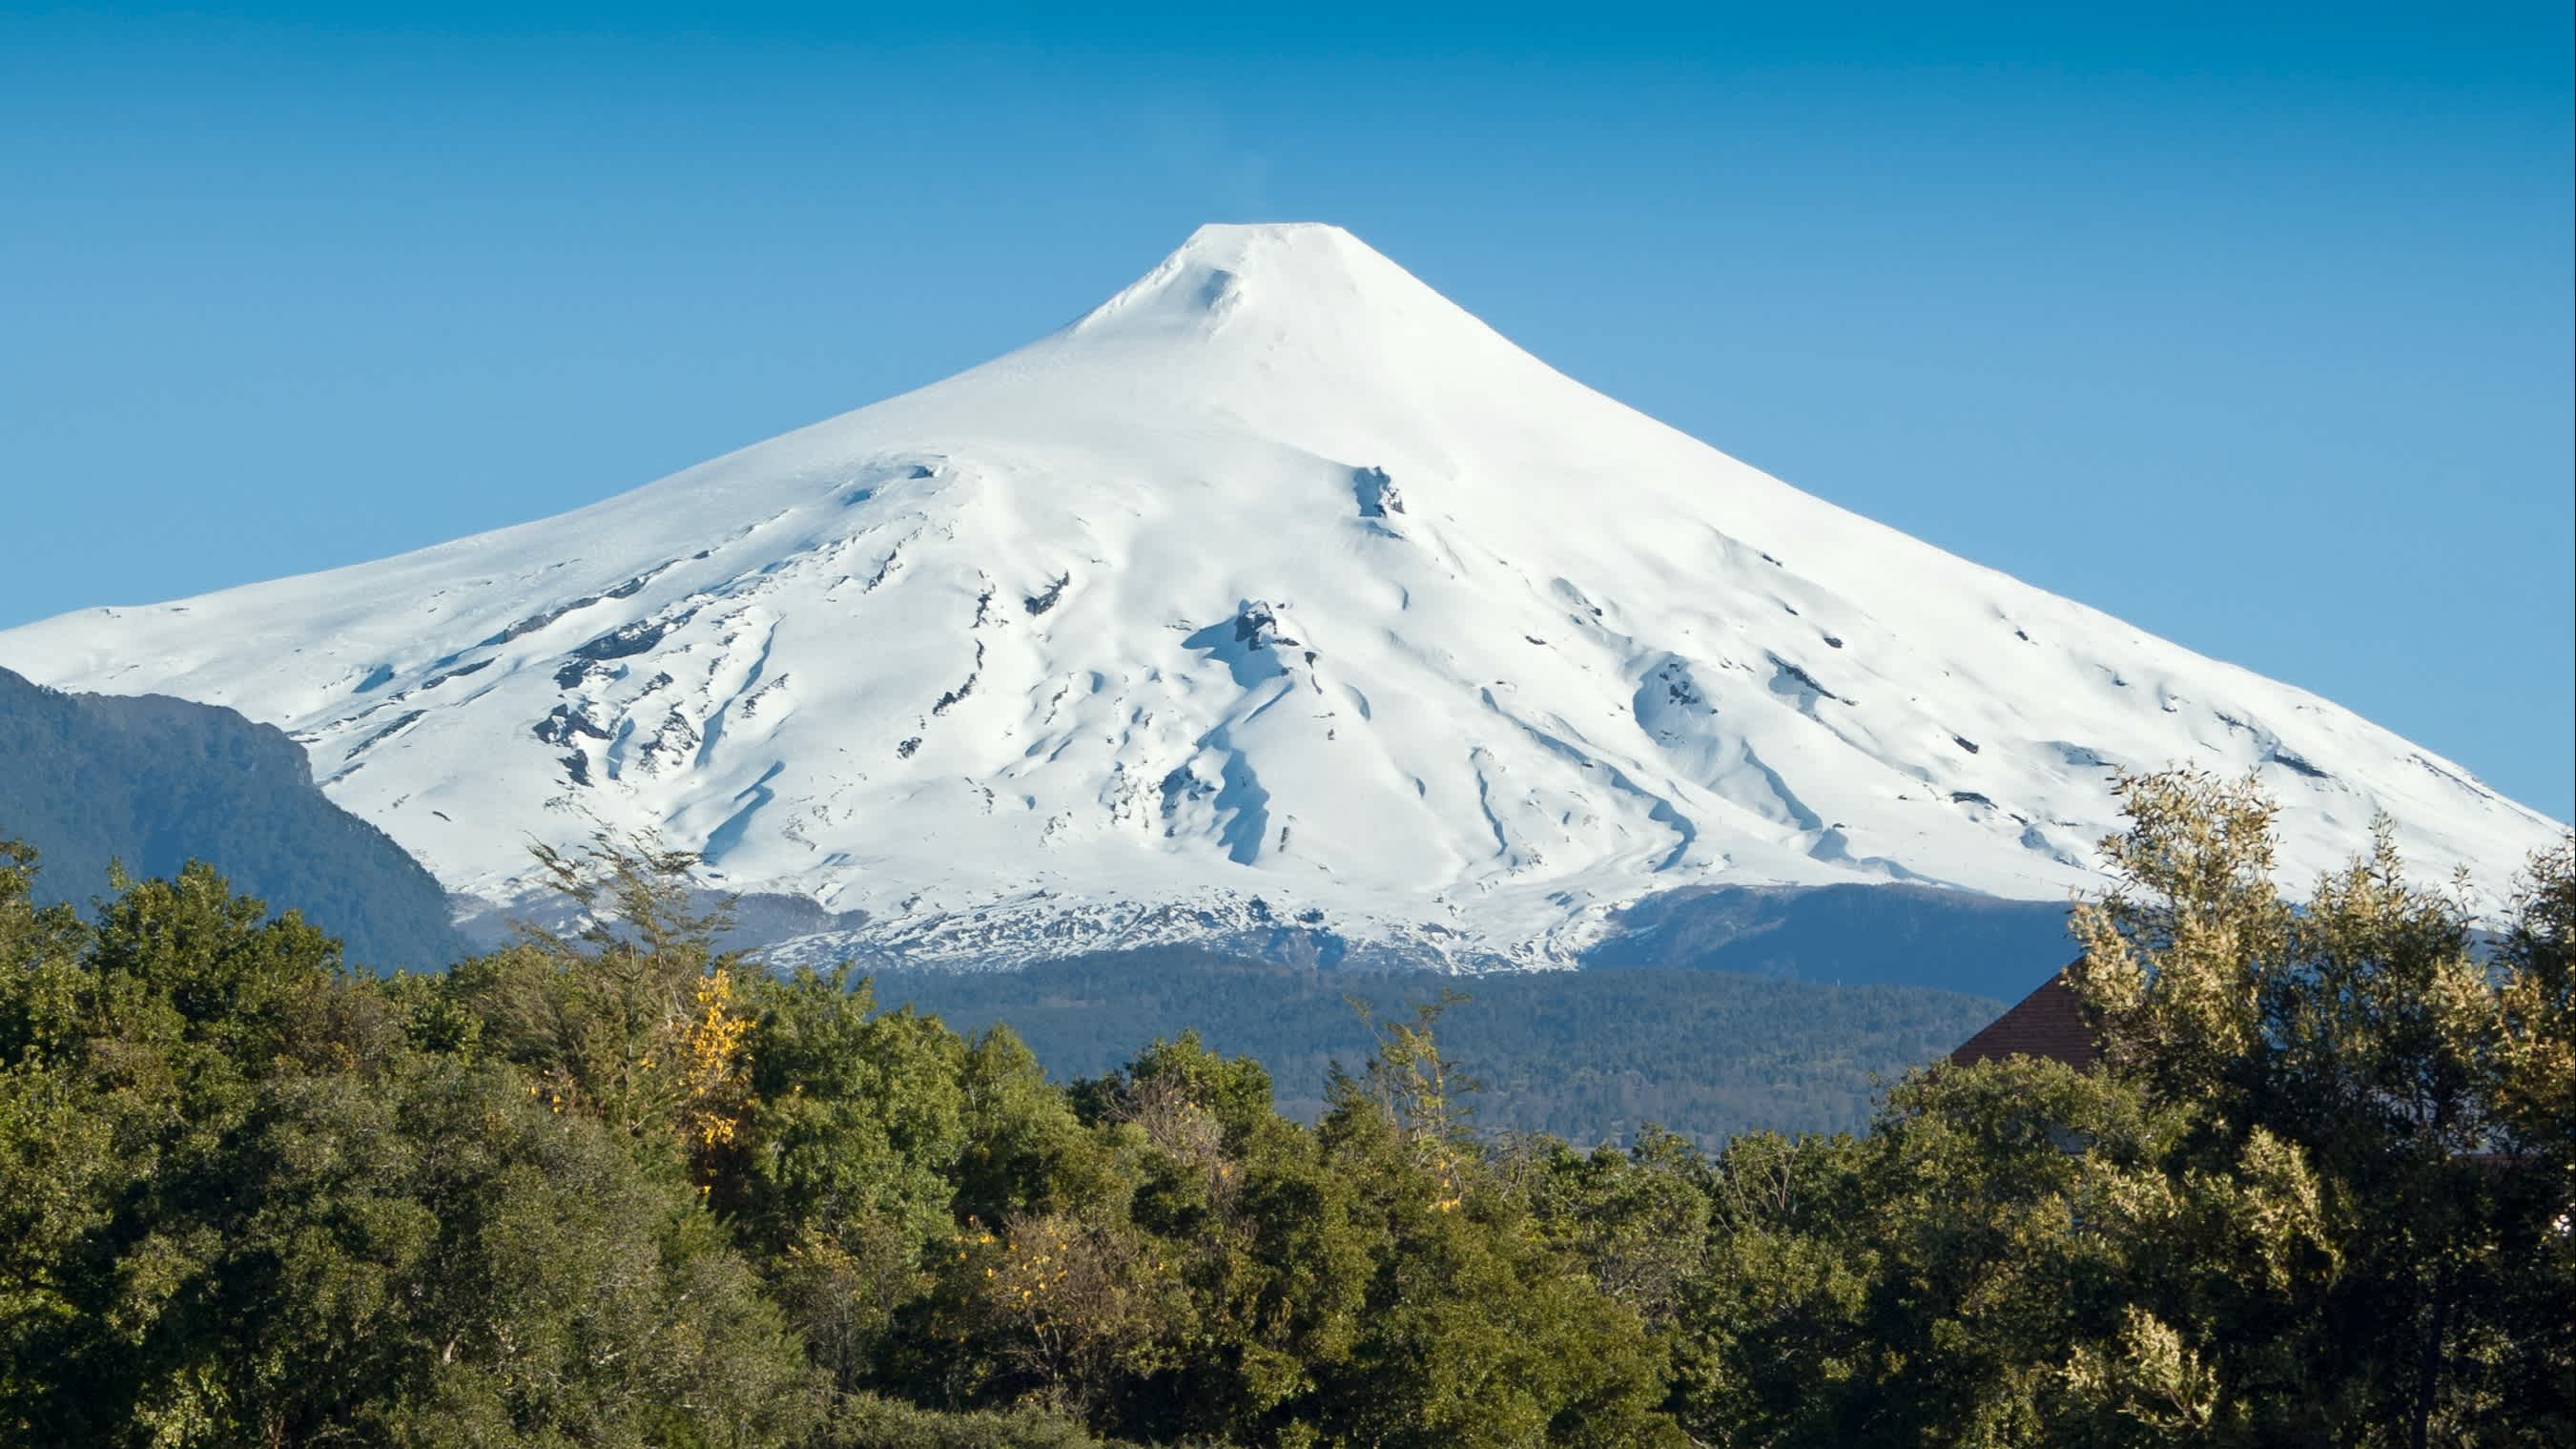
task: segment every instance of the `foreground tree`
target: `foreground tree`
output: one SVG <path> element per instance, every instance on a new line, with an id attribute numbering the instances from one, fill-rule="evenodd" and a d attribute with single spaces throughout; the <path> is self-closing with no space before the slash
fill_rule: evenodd
<path id="1" fill-rule="evenodd" d="M 459 964 L 448 977 L 447 994 L 474 1024 L 474 1043 L 531 1073 L 549 1104 L 598 1120 L 650 1157 L 680 1153 L 703 1185 L 713 1179 L 736 1142 L 748 1092 L 743 967 L 738 955 L 718 952 L 715 942 L 730 925 L 729 900 L 702 907 L 689 878 L 694 856 L 603 833 L 573 855 L 538 846 L 538 863 L 574 921 L 565 930 L 522 922 L 517 945 Z"/>
<path id="2" fill-rule="evenodd" d="M 2194 1111 L 2201 1124 L 2175 1171 L 2214 1172 L 2258 1149 L 2290 1152 L 2314 1175 L 2331 1258 L 2302 1284 L 2313 1310 L 2280 1327 L 2301 1333 L 2302 1395 L 2318 1405 L 2314 1432 L 2346 1444 L 2496 1443 L 2566 1431 L 2576 1368 L 2563 1332 L 2527 1315 L 2530 1286 L 2576 1302 L 2564 1221 L 2576 1198 L 2565 1164 L 2575 1128 L 2562 1072 L 2574 1048 L 2566 966 L 2570 857 L 2564 846 L 2533 861 L 2502 951 L 2481 959 L 2462 899 L 2409 883 L 2386 821 L 2375 825 L 2371 851 L 2319 881 L 2303 911 L 2284 906 L 2272 885 L 2271 805 L 2254 787 L 2181 772 L 2120 781 L 2132 827 L 2107 845 L 2121 885 L 2075 916 L 2085 955 L 2076 983 L 2100 1021 L 2114 1070 L 2156 1102 Z M 2208 1351 L 2224 1383 L 2247 1350 L 2230 1324 L 2216 1324 Z"/>
<path id="3" fill-rule="evenodd" d="M 291 913 L 275 918 L 198 865 L 169 881 L 122 882 L 91 928 L 62 913 L 28 911 L 19 858 L 0 889 L 0 1202 L 11 1204 L 13 1284 L 0 1319 L 0 1411 L 16 1440 L 60 1444 L 420 1443 L 778 1444 L 799 1431 L 814 1407 L 801 1353 L 680 1172 L 658 1169 L 603 1118 L 560 1110 L 541 1084 L 502 1061 L 419 1049 L 419 1010 L 437 994 L 341 971 L 336 946 Z"/>
<path id="4" fill-rule="evenodd" d="M 1737 1140 L 1709 1167 L 1713 1231 L 1705 1270 L 1686 1283 L 1676 1348 L 1675 1413 L 1703 1443 L 2530 1445 L 2565 1440 L 2576 1376 L 2569 1340 L 2571 1173 L 2568 851 L 2537 859 L 2499 951 L 2483 960 L 2458 898 L 2409 885 L 2384 827 L 2366 856 L 2319 882 L 2304 909 L 2285 905 L 2273 882 L 2269 804 L 2254 788 L 2185 773 L 2123 780 L 2132 828 L 2107 844 L 2121 884 L 2076 916 L 2087 955 L 2076 982 L 2101 1032 L 2108 1063 L 2092 1074 L 2032 1060 L 1930 1070 L 1896 1086 L 1866 1138 Z"/>
<path id="5" fill-rule="evenodd" d="M 2576 851 L 2543 855 L 2489 950 L 2454 897 L 2409 886 L 2387 835 L 2293 910 L 2273 886 L 2268 804 L 2250 788 L 2172 774 L 2124 781 L 2133 826 L 2109 846 L 2121 886 L 2078 913 L 2088 956 L 2077 982 L 2107 1049 L 2098 1072 L 2027 1060 L 1920 1071 L 1891 1087 L 1865 1135 L 1740 1137 L 1712 1157 L 1651 1128 L 1624 1148 L 1478 1136 L 1433 1004 L 1374 1029 L 1376 1048 L 1309 1127 L 1279 1114 L 1267 1071 L 1184 1033 L 1101 1079 L 1060 1087 L 1006 1030 L 971 1041 L 839 974 L 746 972 L 687 886 L 687 857 L 617 844 L 555 864 L 587 919 L 428 979 L 347 972 L 332 941 L 192 868 L 171 881 L 120 882 L 94 915 L 33 907 L 27 854 L 0 849 L 0 1441 L 74 1445 L 529 1444 L 1078 1449 L 1118 1441 L 1221 1446 L 2431 1445 L 2565 1443 L 2576 1424 Z"/>

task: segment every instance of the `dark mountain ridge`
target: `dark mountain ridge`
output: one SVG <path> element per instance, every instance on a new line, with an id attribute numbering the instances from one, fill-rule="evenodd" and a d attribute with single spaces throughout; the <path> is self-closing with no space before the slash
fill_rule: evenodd
<path id="1" fill-rule="evenodd" d="M 304 751 L 283 732 L 227 709 L 160 695 L 63 694 L 0 667 L 0 839 L 20 839 L 40 852 L 39 898 L 82 902 L 106 890 L 112 861 L 136 877 L 170 876 L 192 858 L 210 862 L 241 892 L 303 915 L 343 941 L 348 960 L 383 969 L 443 967 L 467 953 L 466 944 L 450 924 L 445 892 L 435 879 L 381 831 L 325 799 L 313 781 Z"/>

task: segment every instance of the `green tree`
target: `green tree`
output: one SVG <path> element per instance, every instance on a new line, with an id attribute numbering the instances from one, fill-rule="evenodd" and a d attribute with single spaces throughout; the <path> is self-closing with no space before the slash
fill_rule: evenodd
<path id="1" fill-rule="evenodd" d="M 2131 829 L 2106 844 L 2122 883 L 2076 915 L 2087 954 L 2076 981 L 2104 1037 L 2106 1068 L 2091 1074 L 2030 1060 L 1918 1072 L 1893 1089 L 1867 1137 L 1737 1140 L 1711 1166 L 1712 1246 L 1678 1317 L 1674 1409 L 1703 1442 L 1753 1444 L 2385 1444 L 2545 1442 L 2569 1421 L 2567 1333 L 2537 1305 L 2567 1299 L 2565 1143 L 2576 1135 L 2567 1107 L 2567 852 L 2542 857 L 2498 958 L 2481 962 L 2457 897 L 2410 886 L 2383 826 L 2368 853 L 2292 909 L 2274 886 L 2269 803 L 2253 788 L 2182 773 L 2124 779 Z"/>
<path id="2" fill-rule="evenodd" d="M 727 905 L 700 910 L 688 875 L 694 856 L 602 832 L 586 849 L 568 855 L 540 845 L 534 849 L 547 881 L 577 911 L 577 926 L 563 931 L 523 922 L 518 945 L 455 966 L 448 979 L 454 999 L 478 1024 L 477 1045 L 531 1072 L 551 1106 L 596 1117 L 649 1155 L 680 1157 L 707 1183 L 734 1145 L 747 1086 L 742 1059 L 746 1022 L 737 985 L 745 970 L 736 956 L 716 952 L 715 942 L 730 921 Z"/>
<path id="3" fill-rule="evenodd" d="M 1348 1362 L 1385 1234 L 1356 1214 L 1358 1195 L 1326 1162 L 1315 1136 L 1274 1112 L 1268 1073 L 1248 1058 L 1223 1059 L 1186 1032 L 1177 1040 L 1155 1042 L 1118 1075 L 1078 1086 L 1074 1097 L 1119 1153 L 1134 1181 L 1127 1212 L 1175 1275 L 1186 1299 L 1170 1324 L 1185 1349 L 1129 1397 L 1127 1428 L 1151 1438 L 1187 1434 L 1261 1443 L 1307 1433 L 1313 1395 Z"/>
<path id="4" fill-rule="evenodd" d="M 1338 1076 L 1332 1109 L 1318 1131 L 1325 1158 L 1359 1193 L 1355 1213 L 1385 1235 L 1347 1361 L 1319 1391 L 1314 1419 L 1329 1442 L 1391 1445 L 1678 1445 L 1679 1431 L 1656 1411 L 1664 1392 L 1664 1355 L 1634 1310 L 1599 1294 L 1575 1257 L 1546 1242 L 1526 1204 L 1465 1137 L 1456 1074 L 1439 1054 L 1433 1006 L 1382 1038 L 1390 1047 L 1360 1076 Z"/>
<path id="5" fill-rule="evenodd" d="M 120 882 L 94 927 L 28 906 L 17 875 L 0 875 L 0 1015 L 10 1057 L 0 1064 L 0 1197 L 15 1215 L 0 1365 L 0 1422 L 25 1441 L 64 1444 L 413 1443 L 778 1444 L 799 1431 L 811 1406 L 801 1354 L 686 1182 L 636 1154 L 597 1119 L 552 1110 L 537 1084 L 504 1062 L 422 1052 L 413 1042 L 423 991 L 341 971 L 336 943 L 192 866 L 171 881 Z"/>
<path id="6" fill-rule="evenodd" d="M 954 1210 L 960 1220 L 991 1223 L 1015 1212 L 1067 1210 L 1123 1198 L 1126 1190 L 1111 1154 L 1078 1117 L 1071 1095 L 1050 1081 L 1035 1056 L 1008 1027 L 995 1026 L 971 1044 L 964 1055 L 960 1080 L 966 1143 L 956 1168 Z"/>
<path id="7" fill-rule="evenodd" d="M 1673 1322 L 1684 1285 L 1701 1270 L 1708 1247 L 1711 1208 L 1706 1163 L 1687 1141 L 1649 1124 L 1626 1152 L 1604 1145 L 1585 1155 L 1552 1138 L 1517 1140 L 1501 1165 L 1505 1171 L 1524 1175 L 1535 1219 L 1550 1240 L 1582 1263 L 1600 1292 L 1634 1310 L 1649 1325 L 1659 1329 Z"/>
<path id="8" fill-rule="evenodd" d="M 1878 1269 L 1878 1253 L 1861 1237 L 1864 1209 L 1863 1141 L 1846 1134 L 1791 1137 L 1755 1132 L 1735 1138 L 1709 1165 L 1710 1240 L 1701 1271 L 1680 1285 L 1671 1404 L 1679 1423 L 1700 1443 L 1729 1445 L 1818 1444 L 1832 1441 L 1831 1428 L 1882 1363 L 1864 1327 Z"/>
<path id="9" fill-rule="evenodd" d="M 2274 889 L 2269 803 L 2255 787 L 2184 772 L 2121 779 L 2131 828 L 2105 844 L 2120 884 L 2074 920 L 2086 954 L 2076 982 L 2101 1024 L 2113 1068 L 2158 1101 L 2196 1109 L 2205 1126 L 2183 1171 L 2220 1172 L 2267 1140 L 2295 1152 L 2316 1175 L 2336 1268 L 2300 1340 L 2297 1397 L 2318 1406 L 2320 1434 L 2344 1443 L 2412 1445 L 2515 1438 L 2564 1408 L 2569 1359 L 2532 1363 L 2533 1337 L 2514 1308 L 2522 1283 L 2566 1262 L 2548 1249 L 2551 1211 L 2571 1197 L 2542 1142 L 2576 1135 L 2565 1099 L 2523 1069 L 2563 1062 L 2568 1038 L 2563 965 L 2566 849 L 2542 857 L 2499 959 L 2479 961 L 2460 898 L 2411 885 L 2383 820 L 2366 855 L 2319 880 L 2305 909 L 2292 911 Z"/>
<path id="10" fill-rule="evenodd" d="M 772 1267 L 773 1284 L 823 1367 L 845 1388 L 860 1383 L 897 1314 L 932 1287 L 924 1254 L 950 1236 L 952 1184 L 968 1138 L 961 1085 L 965 1045 L 936 1021 L 905 1011 L 878 1015 L 864 981 L 851 990 L 843 978 L 800 971 L 760 983 L 750 996 L 756 1012 L 747 1043 L 749 1096 L 737 1155 L 715 1198 L 753 1253 Z"/>
<path id="11" fill-rule="evenodd" d="M 2522 1440 L 2543 1443 L 2576 1440 L 2576 1317 L 2565 1310 L 2576 1297 L 2576 844 L 2564 843 L 2533 861 L 2500 949 L 2489 1092 L 2494 1158 L 2510 1168 L 2489 1178 L 2497 1190 L 2499 1257 L 2507 1266 L 2497 1279 L 2500 1344 L 2491 1370 Z"/>

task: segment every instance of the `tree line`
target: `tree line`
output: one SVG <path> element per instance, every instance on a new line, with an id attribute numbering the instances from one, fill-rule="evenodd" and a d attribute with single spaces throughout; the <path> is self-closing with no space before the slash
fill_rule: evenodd
<path id="1" fill-rule="evenodd" d="M 1476 1120 L 1482 1132 L 1549 1132 L 1583 1145 L 1629 1139 L 1650 1122 L 1709 1148 L 1748 1130 L 1859 1130 L 1868 1124 L 1882 1080 L 1946 1053 L 2005 1009 L 1994 999 L 1910 985 L 1833 985 L 1682 966 L 1516 972 L 1478 978 L 1438 1022 L 1443 1050 L 1474 1065 Z M 1255 1058 L 1270 1075 L 1280 1112 L 1310 1124 L 1323 1116 L 1334 1063 L 1359 1064 L 1372 1052 L 1372 1031 L 1351 1002 L 1388 1010 L 1436 988 L 1437 979 L 1418 972 L 1325 970 L 1232 959 L 1188 946 L 1168 946 L 1039 963 L 1015 971 L 904 969 L 875 973 L 876 999 L 933 1013 L 968 1035 L 1006 1023 L 1058 1080 L 1112 1073 L 1151 1041 L 1195 1030 L 1210 1050 Z M 2024 966 L 2026 992 L 2074 953 L 2068 942 Z"/>
<path id="2" fill-rule="evenodd" d="M 1311 1125 L 1278 1112 L 1264 1067 L 1180 1033 L 1104 1074 L 1058 1085 L 1006 1028 L 965 1037 L 836 973 L 771 974 L 711 949 L 719 924 L 690 910 L 685 857 L 629 842 L 544 862 L 592 920 L 423 976 L 345 970 L 333 940 L 193 866 L 168 879 L 118 880 L 93 913 L 36 902 L 32 851 L 0 855 L 0 1440 L 43 1445 L 1040 1446 L 2343 1445 L 2560 1444 L 2576 1423 L 2576 855 L 2566 844 L 2529 862 L 2514 915 L 2482 952 L 2458 895 L 2410 885 L 2385 833 L 2293 910 L 2271 885 L 2271 806 L 2251 787 L 2177 773 L 2123 780 L 2130 827 L 2106 844 L 2121 884 L 2079 909 L 2076 985 L 2106 1050 L 2097 1071 L 2026 1059 L 1909 1073 L 1857 1134 L 1740 1134 L 1712 1150 L 1649 1128 L 1619 1148 L 1477 1129 L 1473 1086 L 1440 1032 L 1444 1000 L 1367 1021 L 1365 1058 L 1333 1076 Z"/>

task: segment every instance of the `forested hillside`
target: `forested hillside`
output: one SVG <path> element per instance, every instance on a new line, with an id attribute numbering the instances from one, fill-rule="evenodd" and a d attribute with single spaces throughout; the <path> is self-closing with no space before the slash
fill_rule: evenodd
<path id="1" fill-rule="evenodd" d="M 2408 885 L 2386 839 L 2293 910 L 2271 886 L 2270 806 L 2249 788 L 2169 775 L 2123 782 L 2132 828 L 2109 845 L 2125 886 L 2076 913 L 2087 959 L 2071 978 L 2106 1052 L 2096 1072 L 2025 1059 L 1909 1072 L 1859 1133 L 1738 1135 L 1712 1151 L 1644 1129 L 1623 1149 L 1479 1132 L 1439 1003 L 1384 1010 L 1310 1125 L 1281 1114 L 1264 1066 L 1185 1034 L 1064 1085 L 1007 1029 L 966 1037 L 835 975 L 767 976 L 709 949 L 717 924 L 690 916 L 684 857 L 618 848 L 546 864 L 597 920 L 428 975 L 357 973 L 302 915 L 234 896 L 208 867 L 126 886 L 95 916 L 37 902 L 31 852 L 0 852 L 0 1440 L 52 1446 L 705 1446 L 710 1449 L 1096 1449 L 1102 1445 L 1622 1449 L 1731 1446 L 2556 1445 L 2576 1427 L 2576 845 L 2540 855 L 2491 958 L 2474 957 L 2458 902 Z"/>
<path id="2" fill-rule="evenodd" d="M 349 959 L 383 969 L 445 966 L 464 954 L 439 883 L 378 829 L 330 803 L 313 783 L 303 751 L 280 731 L 226 709 L 163 696 L 74 695 L 49 690 L 0 668 L 0 837 L 38 846 L 48 866 L 38 884 L 39 899 L 83 901 L 106 890 L 112 860 L 137 877 L 174 876 L 192 858 L 208 861 L 242 891 L 294 906 L 345 942 Z"/>
<path id="3" fill-rule="evenodd" d="M 1582 956 L 1586 970 L 1668 967 L 1741 973 L 1822 984 L 1919 986 L 2014 1000 L 2064 966 L 2071 953 L 2067 902 L 2012 900 L 1901 882 L 1797 888 L 1731 886 L 1686 888 L 1648 896 L 1613 914 L 1614 931 Z"/>
<path id="4" fill-rule="evenodd" d="M 1541 1131 L 1585 1143 L 1628 1139 L 1651 1122 L 1711 1147 L 1740 1132 L 1859 1130 L 1884 1082 L 1943 1055 L 2005 1009 L 1996 999 L 1909 987 L 1837 987 L 1710 971 L 1663 968 L 1498 974 L 1471 978 L 1306 970 L 1223 959 L 1182 947 L 1037 965 L 1018 972 L 887 971 L 874 980 L 880 1001 L 914 1005 L 971 1034 L 1007 1024 L 1059 1079 L 1101 1075 L 1119 1068 L 1150 1043 L 1194 1029 L 1211 1050 L 1254 1057 L 1269 1071 L 1280 1111 L 1310 1123 L 1328 1109 L 1332 1065 L 1359 1066 L 1375 1042 L 1361 1009 L 1401 1018 L 1412 1002 L 1456 993 L 1440 1020 L 1444 1048 L 1480 1083 L 1473 1118 L 1486 1131 Z"/>

